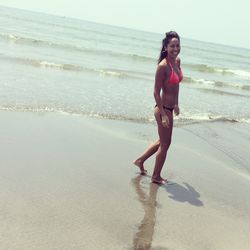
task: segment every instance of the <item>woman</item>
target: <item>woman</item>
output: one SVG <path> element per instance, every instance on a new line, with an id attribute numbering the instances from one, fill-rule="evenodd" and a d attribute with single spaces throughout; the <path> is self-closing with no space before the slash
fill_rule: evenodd
<path id="1" fill-rule="evenodd" d="M 166 35 L 162 42 L 162 47 L 158 63 L 158 65 L 155 77 L 154 96 L 156 103 L 154 113 L 158 128 L 159 139 L 154 143 L 138 158 L 133 163 L 140 168 L 141 174 L 146 174 L 147 172 L 144 168 L 144 162 L 152 155 L 156 152 L 156 158 L 154 170 L 152 177 L 152 182 L 159 184 L 166 184 L 167 180 L 161 177 L 161 171 L 165 161 L 168 149 L 171 143 L 173 123 L 173 110 L 176 115 L 179 115 L 178 97 L 179 93 L 179 84 L 183 78 L 183 76 L 180 65 L 180 59 L 177 57 L 180 52 L 180 39 L 178 34 L 173 31 L 169 31 Z"/>

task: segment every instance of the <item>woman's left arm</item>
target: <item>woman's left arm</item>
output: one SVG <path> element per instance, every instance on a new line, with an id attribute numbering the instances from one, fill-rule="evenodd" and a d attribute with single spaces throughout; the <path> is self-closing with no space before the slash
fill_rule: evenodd
<path id="1" fill-rule="evenodd" d="M 174 111 L 175 115 L 177 115 L 178 116 L 180 112 L 178 103 L 179 91 L 179 83 L 176 87 L 176 93 L 175 100 Z"/>
<path id="2" fill-rule="evenodd" d="M 179 83 L 177 87 L 176 85 L 176 95 L 174 109 L 174 113 L 178 116 L 180 112 L 178 103 L 179 93 Z M 181 69 L 180 70 L 180 65 L 181 63 L 180 58 L 177 58 L 177 64 L 180 71 Z"/>

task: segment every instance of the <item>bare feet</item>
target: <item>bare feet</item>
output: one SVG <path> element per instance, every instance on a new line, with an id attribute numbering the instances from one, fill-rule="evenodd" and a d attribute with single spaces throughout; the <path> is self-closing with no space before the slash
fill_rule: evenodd
<path id="1" fill-rule="evenodd" d="M 160 185 L 164 185 L 168 183 L 167 179 L 164 179 L 160 177 L 159 179 L 157 178 L 153 178 L 151 179 L 152 183 L 155 183 Z"/>
<path id="2" fill-rule="evenodd" d="M 147 174 L 147 170 L 144 169 L 143 162 L 142 161 L 137 159 L 138 160 L 133 161 L 133 164 L 137 166 L 138 167 L 139 167 L 141 174 L 142 175 L 146 175 Z"/>

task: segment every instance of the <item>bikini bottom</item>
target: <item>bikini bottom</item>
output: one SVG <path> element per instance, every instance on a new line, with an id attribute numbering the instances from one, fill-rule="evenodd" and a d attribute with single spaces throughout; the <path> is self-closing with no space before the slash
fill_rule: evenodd
<path id="1" fill-rule="evenodd" d="M 163 106 L 164 109 L 169 111 L 172 112 L 173 112 L 174 108 L 170 108 L 165 106 Z M 157 104 L 154 106 L 157 107 Z"/>

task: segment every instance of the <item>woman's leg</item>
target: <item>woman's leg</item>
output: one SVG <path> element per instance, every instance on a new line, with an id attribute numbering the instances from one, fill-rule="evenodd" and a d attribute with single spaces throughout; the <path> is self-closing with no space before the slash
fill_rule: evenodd
<path id="1" fill-rule="evenodd" d="M 144 169 L 144 167 L 143 163 L 158 150 L 160 144 L 160 140 L 159 139 L 156 141 L 147 148 L 143 154 L 136 159 L 133 163 L 140 168 L 142 174 L 144 174 L 148 171 Z"/>
<path id="2" fill-rule="evenodd" d="M 173 114 L 170 110 L 165 110 L 169 120 L 169 128 L 163 127 L 160 115 L 160 111 L 157 107 L 155 110 L 155 117 L 157 122 L 158 128 L 159 137 L 160 141 L 160 145 L 158 149 L 156 154 L 156 158 L 154 170 L 152 177 L 152 182 L 162 183 L 164 180 L 161 176 L 161 171 L 165 161 L 168 149 L 171 143 L 172 132 L 173 124 Z"/>

